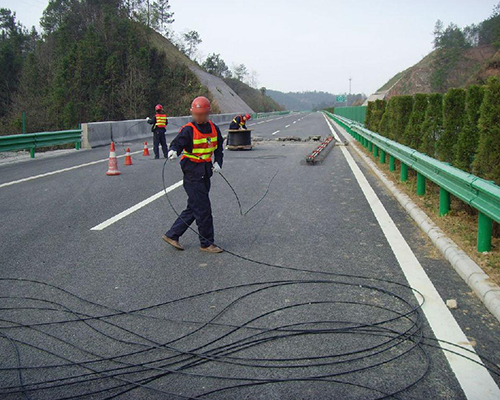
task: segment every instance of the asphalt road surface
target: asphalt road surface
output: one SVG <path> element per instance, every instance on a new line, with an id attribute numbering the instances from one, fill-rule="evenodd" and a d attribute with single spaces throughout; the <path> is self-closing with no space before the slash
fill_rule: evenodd
<path id="1" fill-rule="evenodd" d="M 252 151 L 225 151 L 223 174 L 234 189 L 242 205 L 221 175 L 213 176 L 211 196 L 217 244 L 228 251 L 218 256 L 201 252 L 196 231 L 189 231 L 180 239 L 186 250 L 180 253 L 160 239 L 187 202 L 178 163 L 141 156 L 142 142 L 130 142 L 134 165 L 125 167 L 119 158 L 120 176 L 106 177 L 108 147 L 0 166 L 0 398 L 5 399 L 332 399 L 499 399 L 500 325 L 429 242 L 394 199 L 348 147 L 336 146 L 321 165 L 309 166 L 300 163 L 319 143 L 274 141 L 277 137 L 329 135 L 333 129 L 321 113 L 295 113 L 249 122 L 254 135 L 268 140 L 257 142 Z M 457 299 L 458 309 L 448 310 L 443 301 Z M 118 145 L 117 154 L 124 155 L 123 146 Z"/>

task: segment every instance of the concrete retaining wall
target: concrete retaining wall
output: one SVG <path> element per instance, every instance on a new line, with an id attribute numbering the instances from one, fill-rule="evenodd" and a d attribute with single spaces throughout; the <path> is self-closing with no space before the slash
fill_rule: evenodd
<path id="1" fill-rule="evenodd" d="M 139 120 L 111 121 L 82 124 L 82 133 L 83 137 L 82 144 L 83 148 L 92 148 L 100 146 L 109 145 L 112 141 L 119 143 L 142 139 L 148 139 L 152 140 L 151 126 L 143 119 Z M 177 133 L 182 126 L 191 121 L 191 116 L 184 116 L 182 117 L 174 117 L 168 118 L 167 135 L 172 135 Z M 211 120 L 222 127 L 229 124 L 237 113 L 230 113 L 228 114 L 217 114 L 211 115 Z"/>

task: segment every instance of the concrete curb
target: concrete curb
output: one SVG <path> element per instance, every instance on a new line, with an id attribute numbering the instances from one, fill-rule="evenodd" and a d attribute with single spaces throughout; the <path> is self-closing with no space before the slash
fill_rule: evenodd
<path id="1" fill-rule="evenodd" d="M 341 127 L 334 121 L 332 121 L 335 127 L 342 132 L 349 142 L 354 145 L 351 146 L 386 186 L 389 190 L 418 225 L 428 236 L 434 244 L 449 262 L 455 270 L 474 292 L 498 321 L 500 321 L 500 287 L 490 279 L 490 278 L 480 267 L 477 263 L 473 260 L 434 223 L 423 210 L 418 207 L 408 196 L 400 191 L 390 179 L 378 168 L 376 164 L 359 149 L 354 139 Z"/>

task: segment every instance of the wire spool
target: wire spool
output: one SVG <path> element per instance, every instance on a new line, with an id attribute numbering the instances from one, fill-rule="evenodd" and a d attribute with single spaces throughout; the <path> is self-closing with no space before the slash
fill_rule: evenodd
<path id="1" fill-rule="evenodd" d="M 252 150 L 251 130 L 228 130 L 227 141 L 227 149 L 232 150 Z"/>

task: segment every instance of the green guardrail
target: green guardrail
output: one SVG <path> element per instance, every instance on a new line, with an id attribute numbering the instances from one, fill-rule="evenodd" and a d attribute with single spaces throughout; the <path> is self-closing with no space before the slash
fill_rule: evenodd
<path id="1" fill-rule="evenodd" d="M 440 187 L 439 206 L 439 216 L 446 215 L 450 210 L 450 194 L 458 198 L 478 210 L 478 222 L 477 251 L 482 252 L 491 251 L 492 224 L 493 220 L 500 223 L 500 187 L 493 182 L 485 180 L 456 168 L 447 163 L 442 162 L 401 144 L 380 135 L 367 129 L 361 124 L 341 116 L 324 111 L 328 116 L 339 124 L 354 138 L 358 141 L 382 163 L 386 163 L 388 157 L 390 171 L 395 171 L 395 159 L 401 162 L 400 179 L 404 183 L 408 178 L 408 170 L 413 168 L 417 173 L 417 194 L 421 196 L 425 194 L 427 179 L 433 182 Z"/>
<path id="2" fill-rule="evenodd" d="M 334 115 L 338 115 L 351 120 L 364 124 L 366 116 L 367 108 L 366 106 L 355 106 L 351 107 L 334 107 Z"/>
<path id="3" fill-rule="evenodd" d="M 75 147 L 78 151 L 81 147 L 82 133 L 82 129 L 76 129 L 74 130 L 69 130 L 50 132 L 33 133 L 4 136 L 0 136 L 0 152 L 11 151 L 25 150 L 29 149 L 31 158 L 35 158 L 35 149 L 38 148 L 62 144 L 75 143 Z"/>
<path id="4" fill-rule="evenodd" d="M 258 113 L 251 114 L 253 119 L 257 119 L 266 118 L 272 116 L 276 116 L 289 114 L 292 111 L 275 111 L 277 112 Z"/>

